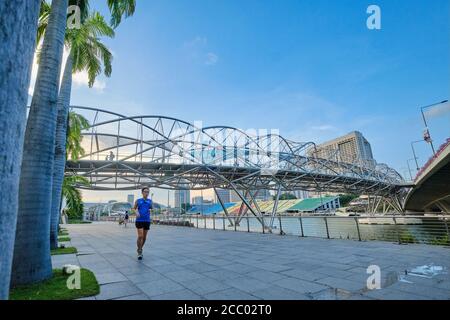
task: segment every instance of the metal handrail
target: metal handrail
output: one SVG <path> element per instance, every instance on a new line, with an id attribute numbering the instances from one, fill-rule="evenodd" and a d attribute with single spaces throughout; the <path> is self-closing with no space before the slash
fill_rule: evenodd
<path id="1" fill-rule="evenodd" d="M 450 237 L 448 223 L 450 219 L 450 214 L 431 216 L 416 215 L 404 216 L 395 215 L 375 216 L 352 216 L 348 217 L 336 216 L 296 216 L 278 215 L 277 225 L 270 228 L 263 228 L 257 217 L 245 216 L 247 223 L 241 224 L 235 223 L 227 224 L 226 219 L 232 222 L 238 220 L 239 216 L 211 215 L 212 216 L 192 215 L 173 216 L 163 215 L 154 215 L 154 222 L 175 220 L 180 221 L 189 221 L 189 225 L 194 228 L 216 230 L 253 233 L 276 233 L 282 235 L 293 235 L 301 237 L 315 237 L 329 239 L 350 239 L 361 241 L 377 240 L 395 242 L 402 244 L 409 243 L 420 243 L 450 246 Z M 222 219 L 222 225 L 216 221 Z M 265 218 L 270 219 L 269 215 Z"/>

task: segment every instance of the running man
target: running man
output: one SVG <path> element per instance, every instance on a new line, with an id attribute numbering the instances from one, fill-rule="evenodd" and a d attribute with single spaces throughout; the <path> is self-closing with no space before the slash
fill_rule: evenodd
<path id="1" fill-rule="evenodd" d="M 137 230 L 138 237 L 137 240 L 137 246 L 138 260 L 143 260 L 143 248 L 145 244 L 147 237 L 148 232 L 150 228 L 151 218 L 150 214 L 152 208 L 153 210 L 153 205 L 152 201 L 149 197 L 150 189 L 147 187 L 143 187 L 142 192 L 143 198 L 139 199 L 135 202 L 134 209 L 136 212 L 136 223 L 135 223 Z"/>

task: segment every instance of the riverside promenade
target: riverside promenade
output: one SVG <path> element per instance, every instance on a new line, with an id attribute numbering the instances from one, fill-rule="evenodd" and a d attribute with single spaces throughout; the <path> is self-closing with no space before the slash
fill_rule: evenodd
<path id="1" fill-rule="evenodd" d="M 101 286 L 101 294 L 87 300 L 203 300 L 207 299 L 228 300 L 316 300 L 325 299 L 354 300 L 383 299 L 390 300 L 405 299 L 409 300 L 450 299 L 450 248 L 416 244 L 402 245 L 385 242 L 362 242 L 347 240 L 332 240 L 263 234 L 206 230 L 183 227 L 163 226 L 152 226 L 142 262 L 136 259 L 136 231 L 132 223 L 126 228 L 110 222 L 99 222 L 88 225 L 74 225 L 64 226 L 69 230 L 72 241 L 67 244 L 78 248 L 78 255 L 53 256 L 53 267 L 57 268 L 67 264 L 75 264 L 94 272 Z M 373 264 L 379 266 L 381 271 L 381 290 L 368 290 L 366 283 L 369 276 L 366 269 Z"/>

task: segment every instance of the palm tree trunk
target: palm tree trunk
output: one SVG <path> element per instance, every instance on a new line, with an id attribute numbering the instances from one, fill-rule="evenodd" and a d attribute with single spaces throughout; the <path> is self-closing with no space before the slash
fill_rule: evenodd
<path id="1" fill-rule="evenodd" d="M 66 161 L 66 150 L 68 115 L 71 96 L 72 78 L 72 71 L 73 61 L 71 53 L 67 59 L 57 104 L 57 121 L 55 147 L 55 154 L 53 168 L 52 200 L 51 215 L 50 245 L 52 250 L 58 248 L 58 229 L 60 218 L 62 191 L 62 186 Z"/>
<path id="2" fill-rule="evenodd" d="M 29 88 L 31 68 L 35 46 L 37 23 L 40 5 L 40 0 L 1 0 L 0 5 L 0 93 L 0 217 L 0 300 L 8 299 L 17 215 L 20 167 L 26 119 L 27 93 Z"/>
<path id="3" fill-rule="evenodd" d="M 49 236 L 50 230 L 50 218 L 52 183 L 52 173 L 55 149 L 56 107 L 59 87 L 61 60 L 62 60 L 66 23 L 68 0 L 53 0 L 48 24 L 42 48 L 40 63 L 35 89 L 26 129 L 19 192 L 19 206 L 12 272 L 12 286 L 39 282 L 52 277 Z"/>

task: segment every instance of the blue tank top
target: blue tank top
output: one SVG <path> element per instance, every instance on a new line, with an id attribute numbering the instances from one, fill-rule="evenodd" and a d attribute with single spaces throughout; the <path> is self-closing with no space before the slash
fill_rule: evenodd
<path id="1" fill-rule="evenodd" d="M 152 209 L 152 200 L 150 199 L 144 199 L 142 198 L 137 200 L 137 206 L 140 217 L 135 220 L 138 222 L 150 222 L 151 220 L 150 213 L 150 209 Z"/>

